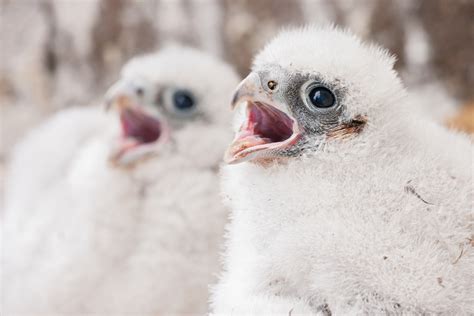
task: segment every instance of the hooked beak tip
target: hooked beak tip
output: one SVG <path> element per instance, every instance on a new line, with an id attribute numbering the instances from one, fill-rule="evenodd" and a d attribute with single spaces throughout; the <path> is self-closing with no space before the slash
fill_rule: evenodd
<path id="1" fill-rule="evenodd" d="M 240 99 L 239 92 L 241 90 L 237 90 L 233 95 L 231 103 L 231 107 L 232 111 L 236 107 L 238 102 L 239 102 L 239 97 Z"/>
<path id="2" fill-rule="evenodd" d="M 107 112 L 109 111 L 113 104 L 114 103 L 112 99 L 110 99 L 106 98 L 103 102 L 103 107 L 106 113 Z"/>
<path id="3" fill-rule="evenodd" d="M 237 105 L 244 101 L 248 101 L 254 98 L 259 94 L 260 86 L 260 79 L 257 73 L 252 72 L 240 83 L 232 98 L 231 105 L 231 109 L 235 109 Z"/>

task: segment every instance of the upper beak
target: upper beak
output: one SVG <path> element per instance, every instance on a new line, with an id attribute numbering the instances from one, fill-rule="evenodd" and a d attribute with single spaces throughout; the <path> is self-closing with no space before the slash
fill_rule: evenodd
<path id="1" fill-rule="evenodd" d="M 237 105 L 245 101 L 257 102 L 270 103 L 274 104 L 273 97 L 270 93 L 264 90 L 259 76 L 257 73 L 252 72 L 240 83 L 235 92 L 233 96 L 231 105 L 232 109 L 235 109 Z"/>
<path id="2" fill-rule="evenodd" d="M 285 114 L 290 115 L 287 109 L 287 107 L 276 100 L 275 99 L 272 91 L 265 90 L 258 74 L 254 72 L 252 72 L 241 82 L 234 93 L 231 103 L 231 107 L 234 111 L 237 106 L 246 101 L 254 103 L 261 103 L 268 104 L 280 111 L 284 112 Z"/>
<path id="3" fill-rule="evenodd" d="M 231 105 L 234 110 L 238 105 L 240 109 L 245 109 L 245 113 L 241 111 L 243 121 L 235 136 L 234 140 L 227 150 L 224 158 L 227 163 L 236 163 L 244 161 L 262 158 L 268 159 L 279 157 L 279 151 L 288 148 L 296 143 L 300 137 L 300 132 L 296 123 L 285 104 L 278 102 L 274 96 L 274 90 L 264 89 L 264 84 L 257 73 L 252 72 L 241 82 L 233 96 Z M 245 108 L 239 106 L 240 104 L 245 104 Z"/>
<path id="4" fill-rule="evenodd" d="M 105 95 L 105 109 L 108 110 L 113 107 L 116 107 L 120 112 L 126 108 L 131 108 L 133 104 L 134 99 L 136 98 L 133 86 L 130 84 L 121 80 L 112 85 L 108 90 Z"/>

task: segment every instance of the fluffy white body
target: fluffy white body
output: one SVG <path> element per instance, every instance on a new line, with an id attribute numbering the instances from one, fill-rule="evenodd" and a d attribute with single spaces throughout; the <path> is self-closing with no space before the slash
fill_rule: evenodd
<path id="1" fill-rule="evenodd" d="M 62 111 L 31 133 L 16 149 L 8 173 L 4 224 L 3 277 L 3 310 L 6 315 L 35 314 L 96 314 L 111 315 L 126 314 L 145 315 L 190 313 L 203 314 L 207 311 L 208 284 L 213 281 L 219 268 L 218 253 L 227 215 L 218 197 L 217 168 L 230 135 L 226 128 L 229 114 L 225 106 L 238 79 L 230 67 L 202 53 L 187 48 L 170 48 L 154 55 L 133 60 L 126 67 L 122 77 L 130 79 L 147 77 L 156 86 L 184 86 L 193 92 L 206 119 L 176 120 L 170 131 L 169 141 L 160 145 L 155 155 L 139 161 L 132 166 L 118 166 L 109 161 L 121 133 L 119 122 L 114 112 L 106 113 L 103 108 L 83 108 Z"/>
<path id="2" fill-rule="evenodd" d="M 214 290 L 212 305 L 215 315 L 273 315 L 428 314 L 465 315 L 474 313 L 474 298 L 472 294 L 474 281 L 473 228 L 473 147 L 467 136 L 450 132 L 411 108 L 402 86 L 392 69 L 393 60 L 379 48 L 362 44 L 350 34 L 332 29 L 309 28 L 284 32 L 269 44 L 256 58 L 253 71 L 266 70 L 270 77 L 285 82 L 272 68 L 275 64 L 291 73 L 317 73 L 325 83 L 337 79 L 346 93 L 342 99 L 346 117 L 362 114 L 368 119 L 362 133 L 345 138 L 333 139 L 327 134 L 306 144 L 300 155 L 287 157 L 283 162 L 260 163 L 252 160 L 224 167 L 222 177 L 223 193 L 232 211 L 225 262 L 225 271 Z M 269 100 L 281 101 L 275 93 Z"/>

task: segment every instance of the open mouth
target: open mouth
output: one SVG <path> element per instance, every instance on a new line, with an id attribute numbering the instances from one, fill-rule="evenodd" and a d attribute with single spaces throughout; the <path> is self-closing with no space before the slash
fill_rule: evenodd
<path id="1" fill-rule="evenodd" d="M 121 111 L 120 117 L 123 135 L 124 138 L 130 138 L 134 140 L 139 144 L 147 144 L 152 143 L 158 140 L 161 135 L 162 131 L 162 126 L 160 122 L 155 118 L 141 111 L 135 109 L 127 108 Z"/>
<path id="2" fill-rule="evenodd" d="M 271 105 L 260 102 L 255 102 L 247 101 L 246 118 L 235 138 L 233 142 L 226 153 L 225 159 L 227 163 L 235 163 L 257 158 L 270 158 L 274 157 L 277 151 L 286 148 L 290 147 L 296 143 L 300 137 L 300 134 L 296 122 L 285 113 Z"/>
<path id="3" fill-rule="evenodd" d="M 163 123 L 156 118 L 146 113 L 138 108 L 130 107 L 125 107 L 120 112 L 120 120 L 122 132 L 122 137 L 118 149 L 111 159 L 122 164 L 128 164 L 135 161 L 139 158 L 147 156 L 156 151 L 156 145 L 164 138 L 166 129 L 164 127 Z"/>

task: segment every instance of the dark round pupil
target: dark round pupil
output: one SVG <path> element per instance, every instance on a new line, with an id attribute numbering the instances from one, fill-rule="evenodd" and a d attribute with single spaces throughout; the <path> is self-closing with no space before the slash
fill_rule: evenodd
<path id="1" fill-rule="evenodd" d="M 329 89 L 322 87 L 315 87 L 310 91 L 309 96 L 311 103 L 315 106 L 319 108 L 328 108 L 334 105 L 335 102 L 335 98 L 333 94 Z"/>
<path id="2" fill-rule="evenodd" d="M 174 105 L 177 109 L 182 110 L 187 110 L 193 107 L 195 102 L 193 98 L 189 92 L 182 90 L 177 90 L 173 95 L 173 99 Z"/>

